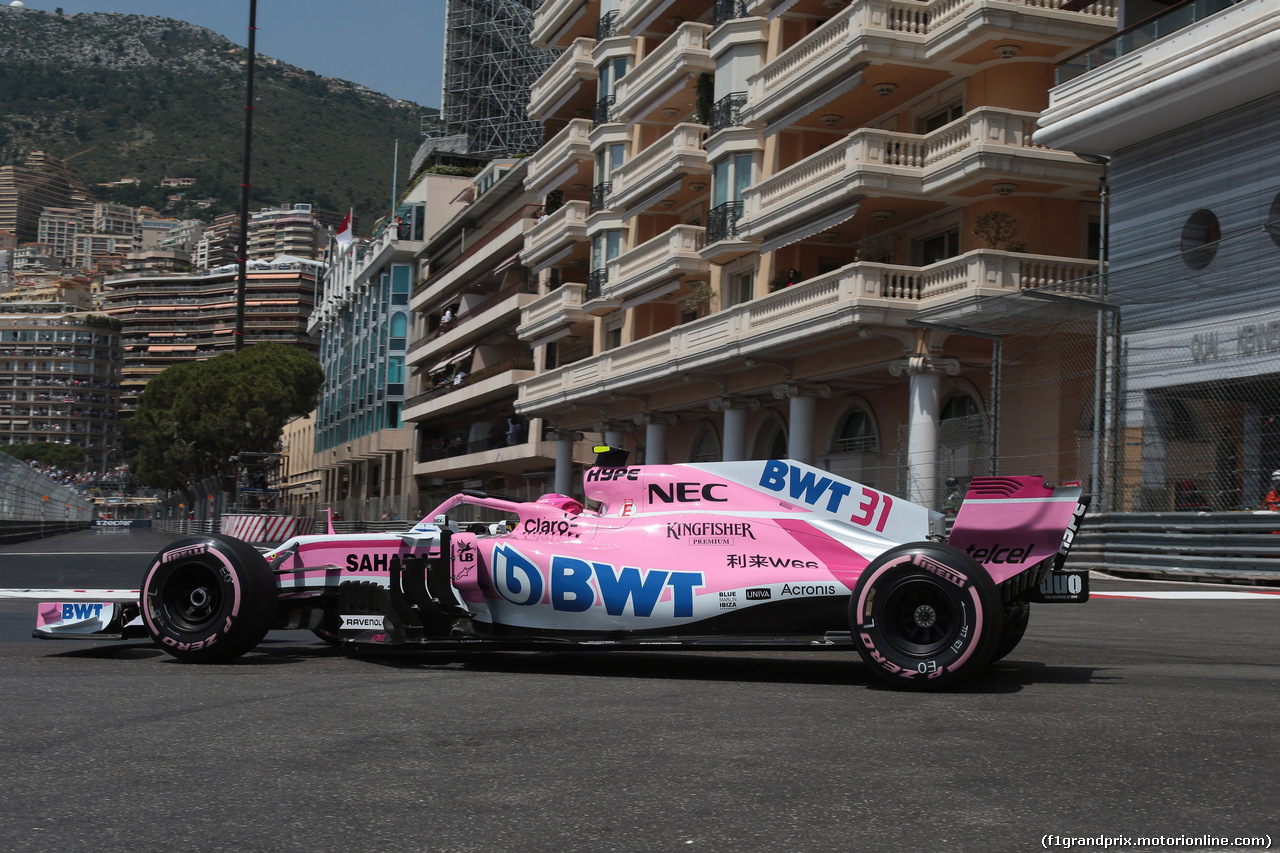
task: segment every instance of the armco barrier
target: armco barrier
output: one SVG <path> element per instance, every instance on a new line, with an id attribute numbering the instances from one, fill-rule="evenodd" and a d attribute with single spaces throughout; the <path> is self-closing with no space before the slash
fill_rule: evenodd
<path id="1" fill-rule="evenodd" d="M 18 542 L 58 535 L 88 528 L 91 524 L 87 521 L 53 522 L 0 520 L 0 544 Z"/>
<path id="2" fill-rule="evenodd" d="M 1117 574 L 1178 579 L 1280 585 L 1280 513 L 1117 513 L 1087 516 L 1071 552 L 1070 563 L 1076 566 L 1094 568 Z"/>

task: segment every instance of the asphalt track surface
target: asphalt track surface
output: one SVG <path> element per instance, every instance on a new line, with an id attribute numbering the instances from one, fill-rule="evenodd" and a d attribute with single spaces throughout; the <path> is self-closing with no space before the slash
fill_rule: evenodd
<path id="1" fill-rule="evenodd" d="M 34 605 L 0 601 L 1 849 L 9 851 L 982 851 L 1061 849 L 1064 839 L 1111 840 L 1111 849 L 1227 850 L 1238 837 L 1280 838 L 1280 594 L 1241 598 L 1098 598 L 1082 606 L 1035 606 L 1028 635 L 1012 656 L 961 689 L 943 694 L 903 694 L 872 684 L 857 655 L 844 653 L 528 653 L 344 657 L 301 632 L 281 632 L 233 665 L 199 666 L 177 662 L 146 642 L 33 641 Z M 136 586 L 149 556 L 170 538 L 158 531 L 88 532 L 0 547 L 0 587 Z M 1095 591 L 1235 593 L 1246 588 L 1095 579 Z M 1134 846 L 1150 835 L 1201 843 Z"/>

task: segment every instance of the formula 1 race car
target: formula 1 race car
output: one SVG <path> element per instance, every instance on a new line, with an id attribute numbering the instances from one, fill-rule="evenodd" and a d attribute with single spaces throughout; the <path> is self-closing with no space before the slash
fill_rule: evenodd
<path id="1" fill-rule="evenodd" d="M 239 540 L 220 534 L 188 535 L 160 551 L 145 572 L 141 590 L 120 594 L 89 590 L 40 604 L 36 637 L 149 637 L 177 659 L 205 663 L 225 662 L 252 650 L 270 630 L 306 628 L 350 651 L 386 648 L 513 650 L 586 649 L 856 649 L 875 676 L 897 686 L 921 689 L 956 684 L 1012 651 L 1026 630 L 1031 602 L 1080 602 L 1088 599 L 1088 573 L 1062 567 L 1087 503 L 1078 486 L 1049 487 L 1038 477 L 975 477 L 947 538 L 942 514 L 793 460 L 630 466 L 621 450 L 598 447 L 596 464 L 585 471 L 584 493 L 592 508 L 561 494 L 522 503 L 473 491 L 455 495 L 407 532 L 295 536 L 266 554 Z M 461 504 L 481 508 L 506 521 L 462 525 L 449 516 Z"/>

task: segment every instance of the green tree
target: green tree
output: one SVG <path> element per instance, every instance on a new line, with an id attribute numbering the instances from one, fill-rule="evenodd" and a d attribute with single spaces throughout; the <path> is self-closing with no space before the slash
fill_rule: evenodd
<path id="1" fill-rule="evenodd" d="M 83 464 L 86 452 L 84 448 L 68 445 L 43 442 L 5 447 L 3 452 L 22 461 L 34 459 L 40 463 L 66 469 L 72 469 Z"/>
<path id="2" fill-rule="evenodd" d="M 313 356 L 303 350 L 274 344 L 258 344 L 235 354 L 225 354 L 203 362 L 193 362 L 168 368 L 149 381 L 140 397 L 136 414 L 124 424 L 123 447 L 135 478 L 147 485 L 185 492 L 199 479 L 216 475 L 230 490 L 236 465 L 231 458 L 242 452 L 267 453 L 274 451 L 286 421 L 313 410 L 323 381 L 323 371 Z"/>

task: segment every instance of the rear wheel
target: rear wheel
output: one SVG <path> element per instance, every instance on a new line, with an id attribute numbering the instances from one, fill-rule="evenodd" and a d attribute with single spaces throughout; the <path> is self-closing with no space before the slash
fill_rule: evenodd
<path id="1" fill-rule="evenodd" d="M 964 552 L 941 543 L 917 542 L 894 547 L 877 557 L 859 577 L 850 600 L 850 625 L 859 653 L 878 679 L 909 689 L 935 689 L 952 685 L 987 667 L 999 643 L 1003 616 L 998 591 L 985 570 Z"/>
<path id="2" fill-rule="evenodd" d="M 218 663 L 240 656 L 257 645 L 274 623 L 277 603 L 275 576 L 259 551 L 240 540 L 217 533 L 182 538 L 161 551 L 150 565 L 142 585 L 142 611 L 147 631 L 154 641 L 174 657 L 193 662 Z"/>

